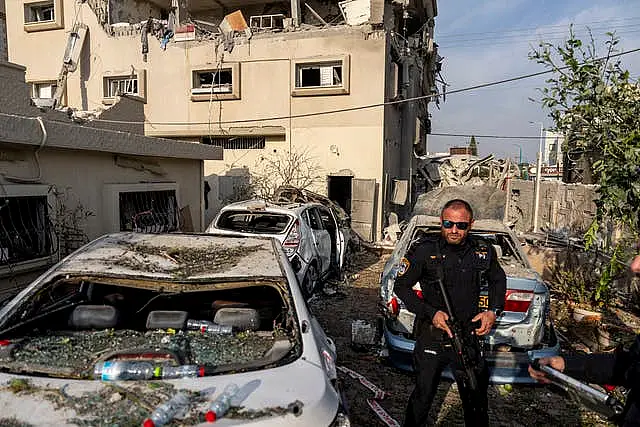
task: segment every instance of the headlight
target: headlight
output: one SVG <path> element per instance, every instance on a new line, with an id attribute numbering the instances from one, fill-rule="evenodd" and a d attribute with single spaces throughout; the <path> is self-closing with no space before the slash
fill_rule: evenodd
<path id="1" fill-rule="evenodd" d="M 339 408 L 339 409 L 334 420 L 333 421 L 330 425 L 330 427 L 349 427 L 351 426 L 350 421 L 346 413 L 344 413 L 342 408 Z"/>

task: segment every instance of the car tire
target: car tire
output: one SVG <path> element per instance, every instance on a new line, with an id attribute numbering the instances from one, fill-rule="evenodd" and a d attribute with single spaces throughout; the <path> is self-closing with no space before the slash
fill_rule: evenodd
<path id="1" fill-rule="evenodd" d="M 305 276 L 302 282 L 302 292 L 305 299 L 309 299 L 313 294 L 317 287 L 319 281 L 319 277 L 317 269 L 314 264 L 310 264 L 305 274 Z"/>

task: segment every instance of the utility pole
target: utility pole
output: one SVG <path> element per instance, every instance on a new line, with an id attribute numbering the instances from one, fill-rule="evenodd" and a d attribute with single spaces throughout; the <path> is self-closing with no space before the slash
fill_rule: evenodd
<path id="1" fill-rule="evenodd" d="M 534 124 L 540 124 L 540 133 L 539 146 L 537 156 L 536 173 L 536 177 L 534 191 L 534 203 L 533 226 L 533 232 L 536 233 L 539 231 L 538 225 L 539 213 L 540 196 L 541 176 L 542 156 L 543 156 L 542 150 L 544 134 L 544 126 L 542 122 L 528 122 Z"/>

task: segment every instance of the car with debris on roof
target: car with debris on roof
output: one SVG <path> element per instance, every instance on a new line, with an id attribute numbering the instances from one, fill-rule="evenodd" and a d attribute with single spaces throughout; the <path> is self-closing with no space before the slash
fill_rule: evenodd
<path id="1" fill-rule="evenodd" d="M 223 207 L 207 228 L 205 232 L 213 232 L 228 235 L 273 237 L 280 241 L 297 277 L 305 297 L 309 298 L 324 280 L 333 273 L 339 274 L 344 262 L 347 245 L 347 233 L 334 209 L 323 204 L 315 202 L 294 202 L 286 201 L 279 203 L 258 199 L 231 203 Z"/>
<path id="2" fill-rule="evenodd" d="M 486 358 L 490 373 L 490 381 L 497 384 L 516 383 L 534 383 L 527 371 L 528 363 L 534 359 L 558 354 L 560 349 L 550 316 L 550 296 L 548 288 L 538 273 L 532 269 L 517 237 L 502 221 L 491 219 L 479 219 L 474 222 L 470 234 L 480 238 L 492 245 L 507 276 L 507 288 L 504 311 L 497 319 L 494 327 L 484 340 Z M 394 282 L 403 257 L 423 238 L 440 234 L 440 217 L 417 214 L 410 219 L 381 274 L 380 292 L 381 302 L 384 307 L 383 335 L 391 363 L 402 369 L 412 370 L 412 355 L 415 343 L 413 331 L 415 316 L 394 293 Z M 487 287 L 480 293 L 479 309 L 486 309 L 488 305 Z M 418 296 L 422 296 L 421 284 L 417 283 L 413 288 Z M 451 371 L 445 371 L 445 377 L 453 378 Z"/>
<path id="3" fill-rule="evenodd" d="M 280 244 L 273 238 L 220 236 L 208 234 L 163 234 L 117 233 L 98 238 L 56 264 L 0 309 L 0 398 L 3 420 L 11 420 L 18 425 L 141 425 L 153 409 L 179 391 L 189 395 L 189 404 L 179 416 L 181 425 L 199 424 L 210 403 L 232 382 L 241 388 L 231 401 L 232 409 L 218 423 L 222 425 L 285 426 L 349 426 L 338 384 L 335 345 L 308 310 L 293 270 Z"/>

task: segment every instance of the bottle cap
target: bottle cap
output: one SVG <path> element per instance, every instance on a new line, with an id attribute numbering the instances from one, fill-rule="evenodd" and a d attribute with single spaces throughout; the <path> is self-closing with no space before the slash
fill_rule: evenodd
<path id="1" fill-rule="evenodd" d="M 211 422 L 211 423 L 216 421 L 216 415 L 214 411 L 209 410 L 205 415 L 205 419 L 209 422 Z M 147 427 L 146 425 L 145 427 Z"/>
<path id="2" fill-rule="evenodd" d="M 143 427 L 155 427 L 155 424 L 153 420 L 149 418 L 147 418 L 143 423 Z"/>

